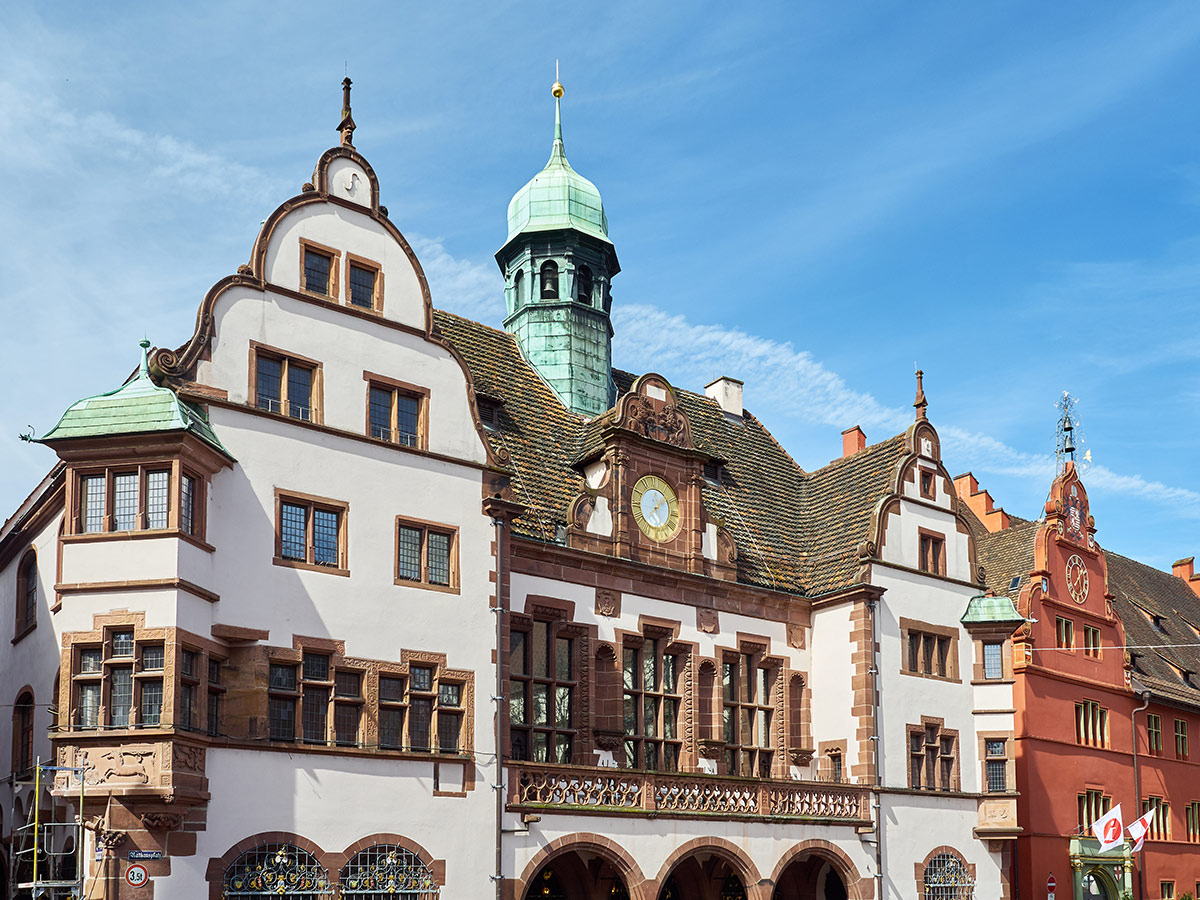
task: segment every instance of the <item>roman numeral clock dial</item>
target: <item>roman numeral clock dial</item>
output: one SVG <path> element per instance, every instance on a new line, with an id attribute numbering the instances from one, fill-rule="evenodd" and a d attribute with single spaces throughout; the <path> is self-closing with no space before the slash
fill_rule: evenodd
<path id="1" fill-rule="evenodd" d="M 680 519 L 677 495 L 669 483 L 656 475 L 647 475 L 636 481 L 632 491 L 632 503 L 633 513 L 639 527 L 646 536 L 657 542 L 665 542 L 674 538 L 679 531 Z"/>

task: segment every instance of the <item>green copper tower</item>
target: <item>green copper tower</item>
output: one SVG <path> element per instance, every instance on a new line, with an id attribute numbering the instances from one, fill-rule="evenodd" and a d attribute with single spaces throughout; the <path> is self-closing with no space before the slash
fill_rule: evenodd
<path id="1" fill-rule="evenodd" d="M 574 171 L 566 159 L 561 124 L 562 84 L 552 86 L 556 104 L 554 142 L 547 166 L 513 196 L 508 207 L 508 238 L 495 256 L 505 279 L 507 312 L 504 327 L 516 337 L 526 357 L 569 409 L 583 416 L 595 416 L 612 407 L 616 397 L 611 371 L 610 279 L 620 271 L 599 192 L 591 182 Z"/>

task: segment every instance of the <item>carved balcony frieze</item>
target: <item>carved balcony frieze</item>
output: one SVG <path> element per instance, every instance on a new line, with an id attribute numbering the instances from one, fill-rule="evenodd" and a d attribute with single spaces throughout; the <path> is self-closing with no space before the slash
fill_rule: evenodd
<path id="1" fill-rule="evenodd" d="M 785 819 L 862 825 L 870 822 L 869 787 L 859 785 L 745 778 L 731 778 L 689 773 L 662 773 L 517 762 L 508 762 L 508 808 L 515 811 L 558 811 L 574 813 L 623 813 L 633 816 L 674 816 L 685 818 Z"/>

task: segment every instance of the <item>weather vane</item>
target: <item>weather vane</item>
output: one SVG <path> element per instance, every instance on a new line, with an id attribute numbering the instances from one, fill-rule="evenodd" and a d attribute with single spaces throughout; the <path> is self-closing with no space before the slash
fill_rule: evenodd
<path id="1" fill-rule="evenodd" d="M 1082 467 L 1077 462 L 1077 453 L 1085 440 L 1076 410 L 1078 399 L 1070 395 L 1068 391 L 1064 390 L 1062 396 L 1055 406 L 1060 413 L 1056 428 L 1056 446 L 1055 450 L 1056 466 L 1056 473 L 1061 473 L 1068 461 L 1077 464 L 1077 468 L 1087 468 L 1091 462 L 1091 453 L 1090 449 L 1082 454 Z"/>

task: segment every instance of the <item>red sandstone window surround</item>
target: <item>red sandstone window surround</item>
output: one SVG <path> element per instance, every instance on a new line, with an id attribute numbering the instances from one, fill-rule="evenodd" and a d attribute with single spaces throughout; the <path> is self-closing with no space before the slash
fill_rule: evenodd
<path id="1" fill-rule="evenodd" d="M 21 559 L 17 572 L 17 583 L 15 609 L 16 617 L 13 642 L 17 641 L 36 627 L 37 623 L 38 577 L 36 552 L 30 547 Z"/>
<path id="2" fill-rule="evenodd" d="M 249 392 L 250 404 L 258 409 L 297 420 L 318 423 L 323 422 L 322 407 L 323 372 L 321 363 L 277 348 L 250 341 Z"/>
<path id="3" fill-rule="evenodd" d="M 755 777 L 769 777 L 774 753 L 773 733 L 774 696 L 780 668 L 762 665 L 755 654 L 740 652 L 723 659 L 721 667 L 722 704 L 722 732 L 724 743 L 725 770 L 727 774 Z"/>
<path id="4" fill-rule="evenodd" d="M 569 764 L 574 761 L 575 713 L 577 682 L 576 639 L 564 633 L 562 623 L 534 620 L 527 630 L 512 629 L 509 636 L 509 708 L 511 753 L 513 759 Z"/>
<path id="5" fill-rule="evenodd" d="M 394 583 L 398 585 L 412 586 L 455 593 L 459 592 L 458 530 L 448 525 L 397 516 L 395 522 L 396 549 Z"/>
<path id="6" fill-rule="evenodd" d="M 909 788 L 921 790 L 957 791 L 959 787 L 957 762 L 958 750 L 958 731 L 943 728 L 943 719 L 923 717 L 921 725 L 907 725 L 910 757 L 909 774 Z"/>
<path id="7" fill-rule="evenodd" d="M 958 663 L 958 630 L 906 618 L 901 618 L 900 625 L 904 649 L 901 662 L 901 673 L 955 680 L 959 678 Z"/>
<path id="8" fill-rule="evenodd" d="M 667 640 L 645 639 L 641 646 L 623 646 L 622 657 L 624 763 L 626 768 L 667 771 L 677 771 L 683 726 L 680 720 L 681 703 L 679 685 L 682 665 L 686 665 L 686 656 L 666 651 Z"/>
<path id="9" fill-rule="evenodd" d="M 921 497 L 927 499 L 932 500 L 936 499 L 935 478 L 935 473 L 931 470 L 919 469 L 919 492 Z"/>
<path id="10" fill-rule="evenodd" d="M 74 535 L 149 531 L 178 532 L 202 540 L 205 524 L 203 481 L 173 458 L 111 465 L 107 467 L 74 470 L 74 505 L 70 533 Z"/>
<path id="11" fill-rule="evenodd" d="M 367 384 L 366 432 L 370 437 L 387 442 L 420 449 L 428 449 L 429 389 L 364 370 L 363 377 Z"/>
<path id="12" fill-rule="evenodd" d="M 339 276 L 341 252 L 333 248 L 302 238 L 300 242 L 300 288 L 302 292 L 336 301 L 340 294 Z"/>
<path id="13" fill-rule="evenodd" d="M 273 563 L 277 565 L 320 571 L 348 577 L 348 503 L 298 492 L 285 492 L 276 488 L 275 493 L 275 545 Z"/>
<path id="14" fill-rule="evenodd" d="M 23 774 L 34 766 L 34 722 L 35 708 L 33 696 L 28 690 L 18 696 L 13 707 L 13 743 L 12 766 L 14 774 Z"/>
<path id="15" fill-rule="evenodd" d="M 919 570 L 930 574 L 943 576 L 947 573 L 946 559 L 945 536 L 922 528 L 919 532 Z"/>

